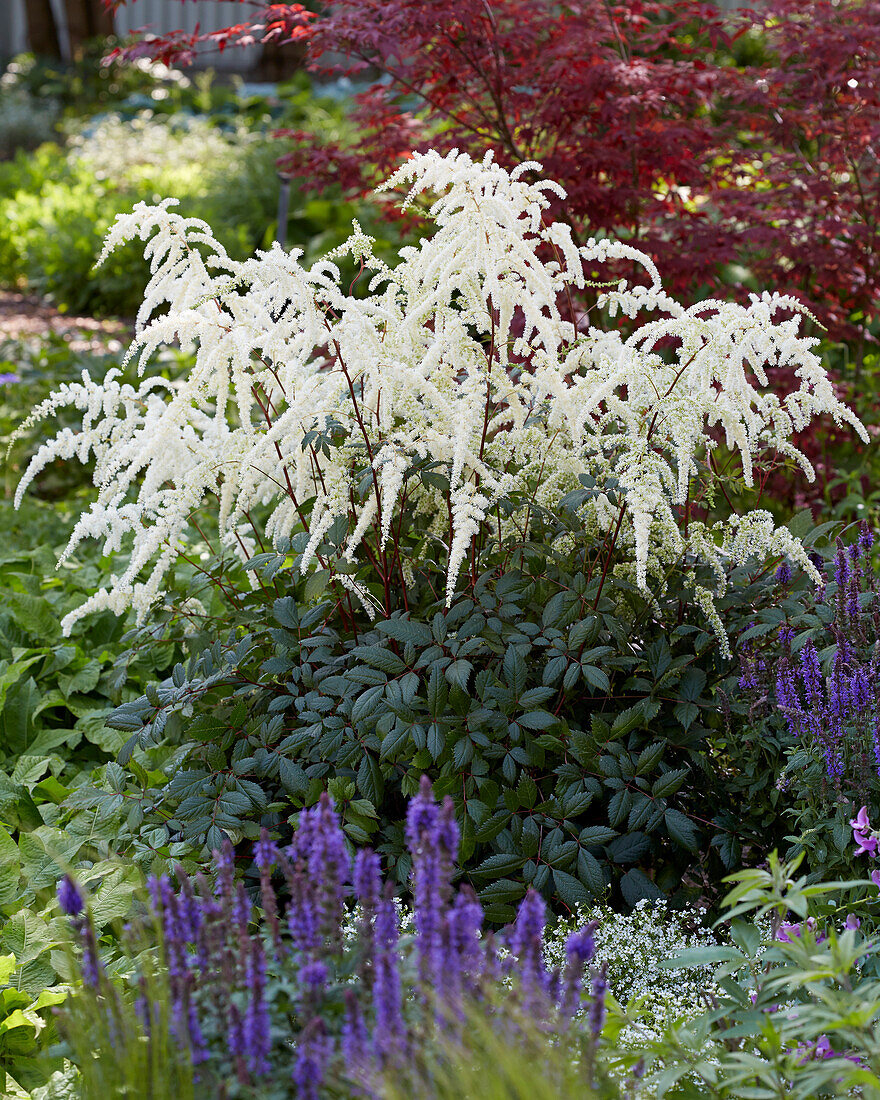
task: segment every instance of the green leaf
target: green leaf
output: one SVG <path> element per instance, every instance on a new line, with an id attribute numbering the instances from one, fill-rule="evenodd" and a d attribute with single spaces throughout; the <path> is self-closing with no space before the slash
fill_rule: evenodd
<path id="1" fill-rule="evenodd" d="M 481 901 L 487 907 L 491 904 L 496 904 L 500 902 L 515 902 L 522 898 L 527 890 L 524 883 L 505 878 L 501 878 L 489 884 L 481 889 L 478 894 Z"/>
<path id="2" fill-rule="evenodd" d="M 675 793 L 681 786 L 686 776 L 688 775 L 689 769 L 686 768 L 682 769 L 671 770 L 658 777 L 653 783 L 651 793 L 654 798 L 667 797 Z"/>
<path id="3" fill-rule="evenodd" d="M 531 777 L 524 773 L 520 778 L 517 788 L 517 793 L 521 806 L 531 809 L 535 805 L 539 793 L 537 784 Z"/>
<path id="4" fill-rule="evenodd" d="M 527 665 L 520 647 L 512 644 L 507 648 L 503 661 L 503 669 L 506 682 L 516 698 L 520 697 L 525 690 L 527 675 Z"/>
<path id="5" fill-rule="evenodd" d="M 330 570 L 326 569 L 319 569 L 309 574 L 307 578 L 304 590 L 304 598 L 306 603 L 310 603 L 320 598 L 326 590 L 330 579 Z"/>
<path id="6" fill-rule="evenodd" d="M 468 691 L 468 684 L 470 675 L 473 670 L 473 666 L 471 662 L 465 659 L 459 659 L 454 661 L 445 668 L 445 678 L 451 684 L 458 687 L 465 693 Z"/>
<path id="7" fill-rule="evenodd" d="M 519 854 L 511 853 L 497 853 L 482 861 L 471 873 L 472 877 L 479 878 L 486 877 L 503 878 L 523 868 L 525 861 L 525 857 Z"/>
<path id="8" fill-rule="evenodd" d="M 570 909 L 575 910 L 581 906 L 587 906 L 593 901 L 595 894 L 580 881 L 569 873 L 554 869 L 552 873 L 556 892 L 561 899 Z"/>
<path id="9" fill-rule="evenodd" d="M 606 847 L 609 858 L 617 864 L 638 862 L 651 848 L 651 839 L 639 831 L 625 834 L 614 839 Z"/>
<path id="10" fill-rule="evenodd" d="M 431 644 L 432 637 L 430 628 L 425 624 L 403 619 L 394 619 L 377 623 L 375 628 L 402 644 L 411 644 L 419 648 L 424 648 Z"/>
<path id="11" fill-rule="evenodd" d="M 627 904 L 633 907 L 641 900 L 645 899 L 652 900 L 661 900 L 664 896 L 663 891 L 639 869 L 633 868 L 621 877 L 620 884 L 621 891 Z"/>
<path id="12" fill-rule="evenodd" d="M 439 759 L 443 752 L 445 747 L 445 735 L 440 725 L 436 722 L 432 722 L 427 729 L 427 749 L 435 763 Z"/>
<path id="13" fill-rule="evenodd" d="M 20 872 L 19 849 L 9 832 L 0 825 L 0 907 L 12 906 L 19 898 L 20 892 Z"/>
<path id="14" fill-rule="evenodd" d="M 141 885 L 140 877 L 135 868 L 119 868 L 112 871 L 97 890 L 91 897 L 89 903 L 89 911 L 96 927 L 100 929 L 116 920 L 128 917 L 132 912 L 134 894 Z"/>
<path id="15" fill-rule="evenodd" d="M 16 959 L 14 955 L 9 954 L 7 955 L 0 955 L 0 987 L 5 986 L 8 982 L 10 977 L 16 969 Z"/>
<path id="16" fill-rule="evenodd" d="M 699 708 L 695 703 L 680 701 L 674 706 L 674 712 L 675 716 L 681 724 L 684 730 L 687 731 L 699 715 Z"/>
<path id="17" fill-rule="evenodd" d="M 636 763 L 636 775 L 642 775 L 648 773 L 654 768 L 661 758 L 666 747 L 666 743 L 662 741 L 657 741 L 645 747 L 640 753 Z"/>
<path id="18" fill-rule="evenodd" d="M 520 725 L 532 730 L 537 730 L 541 731 L 550 729 L 559 724 L 559 720 L 555 715 L 543 710 L 534 710 L 517 716 L 516 720 Z"/>
<path id="19" fill-rule="evenodd" d="M 351 650 L 351 656 L 363 661 L 372 667 L 390 675 L 397 675 L 406 670 L 406 665 L 403 660 L 390 650 L 380 645 L 366 646 L 358 645 Z"/>
<path id="20" fill-rule="evenodd" d="M 591 826 L 583 828 L 579 835 L 579 844 L 586 846 L 592 846 L 603 845 L 614 839 L 618 835 L 616 830 L 603 826 Z"/>
<path id="21" fill-rule="evenodd" d="M 607 674 L 603 671 L 595 666 L 591 665 L 581 665 L 581 674 L 584 680 L 587 684 L 601 692 L 606 694 L 610 692 L 610 683 Z"/>
<path id="22" fill-rule="evenodd" d="M 678 810 L 668 807 L 664 816 L 666 825 L 670 835 L 677 844 L 690 851 L 695 852 L 699 850 L 699 831 L 690 819 Z"/>
<path id="23" fill-rule="evenodd" d="M 605 891 L 605 882 L 601 866 L 597 859 L 590 853 L 582 848 L 578 854 L 577 866 L 579 879 L 595 898 L 601 898 Z"/>
<path id="24" fill-rule="evenodd" d="M 609 803 L 608 816 L 610 825 L 615 828 L 619 826 L 628 816 L 632 803 L 632 796 L 629 790 L 623 789 L 616 792 L 612 797 Z"/>

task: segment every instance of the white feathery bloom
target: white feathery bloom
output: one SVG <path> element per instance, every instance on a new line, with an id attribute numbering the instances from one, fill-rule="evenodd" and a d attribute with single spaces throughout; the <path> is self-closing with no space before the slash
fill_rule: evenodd
<path id="1" fill-rule="evenodd" d="M 451 602 L 468 551 L 501 496 L 516 492 L 550 510 L 588 474 L 599 489 L 578 511 L 586 538 L 616 532 L 620 575 L 634 578 L 647 595 L 677 560 L 708 564 L 721 592 L 729 563 L 783 553 L 811 569 L 802 546 L 763 512 L 683 529 L 682 512 L 701 486 L 707 456 L 720 438 L 739 454 L 747 483 L 765 451 L 789 457 L 813 474 L 791 437 L 822 413 L 868 437 L 853 413 L 837 400 L 811 340 L 799 335 L 802 307 L 784 294 L 752 295 L 747 304 L 709 301 L 686 307 L 667 294 L 651 259 L 625 243 L 601 239 L 578 249 L 563 223 L 544 224 L 556 182 L 528 182 L 541 166 L 531 163 L 506 172 L 489 154 L 480 162 L 456 152 L 414 154 L 384 186 L 409 185 L 409 197 L 431 191 L 434 232 L 387 264 L 374 256 L 373 242 L 355 222 L 350 240 L 309 267 L 276 245 L 241 263 L 230 258 L 205 223 L 176 213 L 172 199 L 119 216 L 107 236 L 102 259 L 127 240 L 141 238 L 152 271 L 129 354 L 137 359 L 140 385 L 125 385 L 114 370 L 104 378 L 63 385 L 29 417 L 28 424 L 68 406 L 82 413 L 81 430 L 62 429 L 38 450 L 18 487 L 16 504 L 31 480 L 56 457 L 93 461 L 97 499 L 75 526 L 65 556 L 87 537 L 131 554 L 119 577 L 64 620 L 65 631 L 82 615 L 104 608 L 147 615 L 176 556 L 193 540 L 192 513 L 215 495 L 214 535 L 245 557 L 253 546 L 244 533 L 256 509 L 275 544 L 304 531 L 303 573 L 321 563 L 370 611 L 376 602 L 347 562 L 364 563 L 367 547 L 383 553 L 402 510 L 419 519 L 430 543 L 447 547 L 446 596 Z M 567 287 L 585 287 L 585 272 L 613 258 L 637 262 L 646 272 L 647 285 L 607 284 L 598 304 L 634 319 L 627 338 L 619 330 L 578 332 L 559 312 Z M 194 365 L 170 381 L 150 371 L 156 349 L 175 342 L 194 351 Z M 358 299 L 349 292 L 335 261 L 346 256 L 363 263 L 370 289 Z M 523 539 L 535 510 L 491 518 L 495 537 Z M 787 369 L 794 387 L 782 399 L 767 389 L 767 368 Z M 708 588 L 696 596 L 723 636 Z M 409 578 L 417 562 L 399 562 Z"/>

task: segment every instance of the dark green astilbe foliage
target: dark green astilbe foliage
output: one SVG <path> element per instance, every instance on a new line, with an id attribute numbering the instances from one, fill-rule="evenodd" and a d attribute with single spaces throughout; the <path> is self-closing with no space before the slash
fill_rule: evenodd
<path id="1" fill-rule="evenodd" d="M 110 723 L 131 733 L 122 762 L 163 741 L 176 745 L 166 786 L 156 787 L 135 763 L 138 782 L 127 794 L 132 813 L 147 814 L 153 848 L 181 839 L 209 851 L 229 836 L 254 838 L 263 823 L 285 835 L 292 812 L 331 790 L 351 840 L 376 846 L 400 883 L 409 875 L 402 828 L 405 804 L 427 772 L 439 793 L 453 796 L 462 830 L 460 861 L 493 922 L 511 920 L 514 906 L 530 884 L 564 910 L 608 894 L 627 903 L 676 891 L 697 892 L 738 863 L 741 841 L 760 842 L 727 792 L 729 761 L 716 759 L 724 721 L 715 690 L 729 670 L 715 638 L 701 625 L 672 577 L 661 607 L 652 610 L 635 589 L 617 580 L 597 598 L 598 585 L 544 546 L 523 552 L 520 570 L 487 572 L 447 611 L 437 602 L 354 629 L 330 599 L 310 606 L 302 595 L 273 598 L 272 585 L 283 578 L 291 592 L 290 558 L 272 554 L 253 560 L 263 584 L 238 615 L 251 630 L 205 641 L 185 667 L 116 711 Z M 721 612 L 734 620 L 739 606 L 751 606 L 762 588 L 743 572 Z"/>

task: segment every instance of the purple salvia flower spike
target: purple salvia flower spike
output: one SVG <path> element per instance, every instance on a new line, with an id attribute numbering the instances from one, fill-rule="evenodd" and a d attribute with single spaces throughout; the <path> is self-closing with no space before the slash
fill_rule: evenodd
<path id="1" fill-rule="evenodd" d="M 372 1096 L 372 1091 L 369 1086 L 371 1075 L 371 1056 L 368 1031 L 357 995 L 353 989 L 349 988 L 344 991 L 344 1014 L 341 1037 L 341 1053 L 347 1077 L 358 1086 L 360 1092 Z"/>
<path id="2" fill-rule="evenodd" d="M 258 1077 L 267 1075 L 272 1070 L 269 1058 L 271 1051 L 271 1022 L 265 999 L 266 987 L 266 960 L 262 945 L 258 937 L 252 939 L 246 974 L 249 999 L 243 1025 L 243 1040 L 248 1069 L 251 1075 Z"/>
<path id="3" fill-rule="evenodd" d="M 293 1074 L 293 1078 L 297 1091 L 297 1100 L 321 1100 L 325 1071 L 332 1055 L 333 1045 L 321 1017 L 314 1017 L 305 1027 L 299 1037 Z"/>
<path id="4" fill-rule="evenodd" d="M 380 1065 L 384 1065 L 395 1053 L 400 1053 L 404 1047 L 405 1027 L 402 1014 L 401 978 L 398 969 L 398 947 L 399 929 L 392 885 L 387 882 L 384 895 L 378 906 L 375 925 L 375 946 L 373 962 L 373 1015 L 374 1019 L 373 1046 Z"/>
<path id="5" fill-rule="evenodd" d="M 339 942 L 347 886 L 351 876 L 351 861 L 341 824 L 329 794 L 324 791 L 314 812 L 314 829 L 308 859 L 309 874 L 315 889 L 319 926 L 323 934 Z"/>
<path id="6" fill-rule="evenodd" d="M 595 973 L 592 984 L 591 994 L 592 998 L 588 1014 L 589 1029 L 594 1041 L 598 1040 L 604 1025 L 607 1011 L 606 996 L 608 991 L 607 966 L 605 964 Z"/>
<path id="7" fill-rule="evenodd" d="M 580 1008 L 584 970 L 596 953 L 595 932 L 598 925 L 598 921 L 591 921 L 585 926 L 569 935 L 565 943 L 566 963 L 560 999 L 560 1007 L 563 1013 L 570 1017 L 575 1016 Z"/>
<path id="8" fill-rule="evenodd" d="M 549 992 L 549 975 L 543 962 L 543 938 L 546 916 L 546 906 L 540 894 L 530 887 L 520 904 L 515 921 L 509 933 L 510 949 L 517 959 L 517 973 L 521 981 L 527 1011 L 538 1011 L 546 1006 L 545 1002 Z"/>
<path id="9" fill-rule="evenodd" d="M 213 853 L 216 869 L 216 883 L 215 892 L 223 900 L 224 904 L 230 911 L 235 899 L 234 880 L 234 852 L 229 838 L 225 838 L 222 847 L 219 851 L 215 849 Z"/>

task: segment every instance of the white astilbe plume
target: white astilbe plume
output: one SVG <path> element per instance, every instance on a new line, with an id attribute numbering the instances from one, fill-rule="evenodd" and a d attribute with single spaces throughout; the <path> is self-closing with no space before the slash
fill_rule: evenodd
<path id="1" fill-rule="evenodd" d="M 410 185 L 410 196 L 430 190 L 435 231 L 387 267 L 358 226 L 347 243 L 309 268 L 277 246 L 244 262 L 232 261 L 204 223 L 178 215 L 170 199 L 117 218 L 102 255 L 136 236 L 145 241 L 152 273 L 131 351 L 143 377 L 157 348 L 172 341 L 196 349 L 193 368 L 173 381 L 147 376 L 135 389 L 111 371 L 104 381 L 64 385 L 35 411 L 29 422 L 67 406 L 82 412 L 82 431 L 61 430 L 33 459 L 16 494 L 56 457 L 93 461 L 97 500 L 76 525 L 65 555 L 86 537 L 103 539 L 108 552 L 126 546 L 131 557 L 119 576 L 64 620 L 64 630 L 92 610 L 135 608 L 141 620 L 162 592 L 163 578 L 190 536 L 192 514 L 210 499 L 219 543 L 246 555 L 252 546 L 244 532 L 255 513 L 276 545 L 304 531 L 300 569 L 329 568 L 370 613 L 377 611 L 361 562 L 391 560 L 399 520 L 414 517 L 446 547 L 446 597 L 452 601 L 475 537 L 491 518 L 494 537 L 528 538 L 523 526 L 590 475 L 600 489 L 578 513 L 588 536 L 615 534 L 619 570 L 648 593 L 675 562 L 686 558 L 710 566 L 722 591 L 727 565 L 748 557 L 786 554 L 811 568 L 801 545 L 762 512 L 711 526 L 681 520 L 717 438 L 739 454 L 748 484 L 757 458 L 768 452 L 793 459 L 814 476 L 790 438 L 822 412 L 868 436 L 857 419 L 836 397 L 810 340 L 799 335 L 801 306 L 783 295 L 752 296 L 747 305 L 715 301 L 684 307 L 666 294 L 652 260 L 630 246 L 605 239 L 578 249 L 566 224 L 548 221 L 549 194 L 563 194 L 553 181 L 527 182 L 535 163 L 507 172 L 488 156 L 479 164 L 464 154 L 415 154 L 384 186 Z M 599 304 L 638 320 L 630 335 L 595 328 L 580 334 L 559 312 L 567 287 L 585 287 L 584 267 L 620 258 L 643 265 L 650 285 L 611 284 Z M 346 288 L 335 261 L 349 257 L 364 265 L 369 292 L 358 299 Z M 788 368 L 795 388 L 782 398 L 766 388 L 770 366 Z M 502 516 L 498 501 L 509 493 L 523 494 L 540 507 Z M 708 588 L 696 595 L 723 634 Z M 415 561 L 398 561 L 402 579 L 412 578 Z"/>

